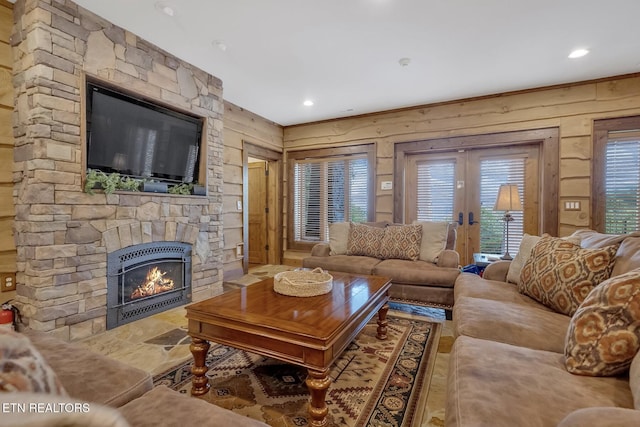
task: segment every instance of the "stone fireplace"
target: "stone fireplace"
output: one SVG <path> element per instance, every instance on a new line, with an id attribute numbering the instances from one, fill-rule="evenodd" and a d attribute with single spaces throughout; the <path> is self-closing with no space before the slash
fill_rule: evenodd
<path id="1" fill-rule="evenodd" d="M 29 327 L 73 341 L 107 329 L 110 274 L 107 270 L 109 254 L 127 252 L 132 246 L 160 243 L 176 246 L 187 245 L 191 254 L 189 263 L 182 264 L 191 287 L 174 293 L 189 294 L 194 302 L 222 292 L 222 256 L 223 240 L 222 217 L 222 128 L 222 84 L 220 80 L 91 13 L 68 0 L 18 0 L 14 6 L 14 26 L 11 39 L 14 61 L 14 200 L 16 212 L 14 229 L 17 252 L 17 305 Z M 201 182 L 207 187 L 206 196 L 124 192 L 87 194 L 83 190 L 85 168 L 84 111 L 84 86 L 88 76 L 171 107 L 187 111 L 205 120 Z"/>

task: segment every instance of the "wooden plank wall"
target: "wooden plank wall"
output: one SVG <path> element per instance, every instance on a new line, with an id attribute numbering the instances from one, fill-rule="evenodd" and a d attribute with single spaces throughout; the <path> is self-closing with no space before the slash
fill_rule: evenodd
<path id="1" fill-rule="evenodd" d="M 14 144 L 13 139 L 12 116 L 13 111 L 12 54 L 10 44 L 10 39 L 13 23 L 13 5 L 5 0 L 0 0 L 0 202 L 0 272 L 9 272 L 14 273 L 16 269 L 16 251 L 12 228 L 14 213 L 12 176 L 13 170 L 13 150 Z"/>
<path id="2" fill-rule="evenodd" d="M 223 210 L 224 242 L 223 258 L 225 279 L 236 277 L 242 274 L 242 257 L 236 256 L 236 245 L 243 243 L 243 222 L 242 211 L 237 211 L 237 202 L 242 200 L 243 190 L 242 169 L 243 153 L 242 149 L 244 141 L 273 151 L 282 152 L 283 142 L 283 127 L 233 104 L 225 101 L 224 108 L 224 167 Z"/>
<path id="3" fill-rule="evenodd" d="M 559 235 L 566 235 L 578 228 L 590 227 L 592 124 L 595 119 L 627 116 L 640 114 L 640 74 L 601 80 L 493 96 L 469 100 L 430 105 L 362 116 L 287 127 L 284 130 L 284 151 L 375 142 L 377 147 L 376 220 L 393 220 L 393 190 L 380 190 L 381 181 L 393 181 L 394 143 L 438 138 L 553 127 L 560 128 L 560 187 Z M 581 201 L 581 211 L 564 211 L 564 201 Z M 284 188 L 285 198 L 288 189 L 285 184 Z M 286 217 L 284 221 L 286 234 Z"/>

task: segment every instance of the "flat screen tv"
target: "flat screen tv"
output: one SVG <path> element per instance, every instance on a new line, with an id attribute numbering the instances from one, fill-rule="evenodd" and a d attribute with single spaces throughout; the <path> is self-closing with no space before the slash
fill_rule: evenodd
<path id="1" fill-rule="evenodd" d="M 116 172 L 130 177 L 173 183 L 190 183 L 198 181 L 200 147 L 203 125 L 202 119 L 136 98 L 88 81 L 87 85 L 86 120 L 87 144 L 87 168 L 99 170 L 106 173 Z"/>

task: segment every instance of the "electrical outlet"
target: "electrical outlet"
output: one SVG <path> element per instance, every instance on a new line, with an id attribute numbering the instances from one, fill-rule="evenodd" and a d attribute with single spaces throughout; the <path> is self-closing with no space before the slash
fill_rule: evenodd
<path id="1" fill-rule="evenodd" d="M 5 292 L 12 291 L 16 289 L 16 273 L 0 273 L 0 292 Z"/>

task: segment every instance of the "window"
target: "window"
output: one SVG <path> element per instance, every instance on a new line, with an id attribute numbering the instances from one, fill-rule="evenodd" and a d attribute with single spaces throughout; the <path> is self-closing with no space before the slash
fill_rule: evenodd
<path id="1" fill-rule="evenodd" d="M 628 118 L 602 120 L 594 123 L 594 144 L 593 205 L 594 229 L 605 233 L 616 234 L 629 233 L 640 229 L 640 117 L 630 117 Z"/>
<path id="2" fill-rule="evenodd" d="M 291 194 L 289 229 L 289 247 L 296 249 L 307 249 L 314 244 L 329 239 L 328 230 L 331 223 L 348 221 L 359 222 L 370 221 L 373 217 L 373 198 L 374 190 L 370 184 L 376 180 L 373 172 L 374 154 L 373 145 L 362 146 L 325 150 L 314 150 L 289 153 L 290 162 Z"/>

